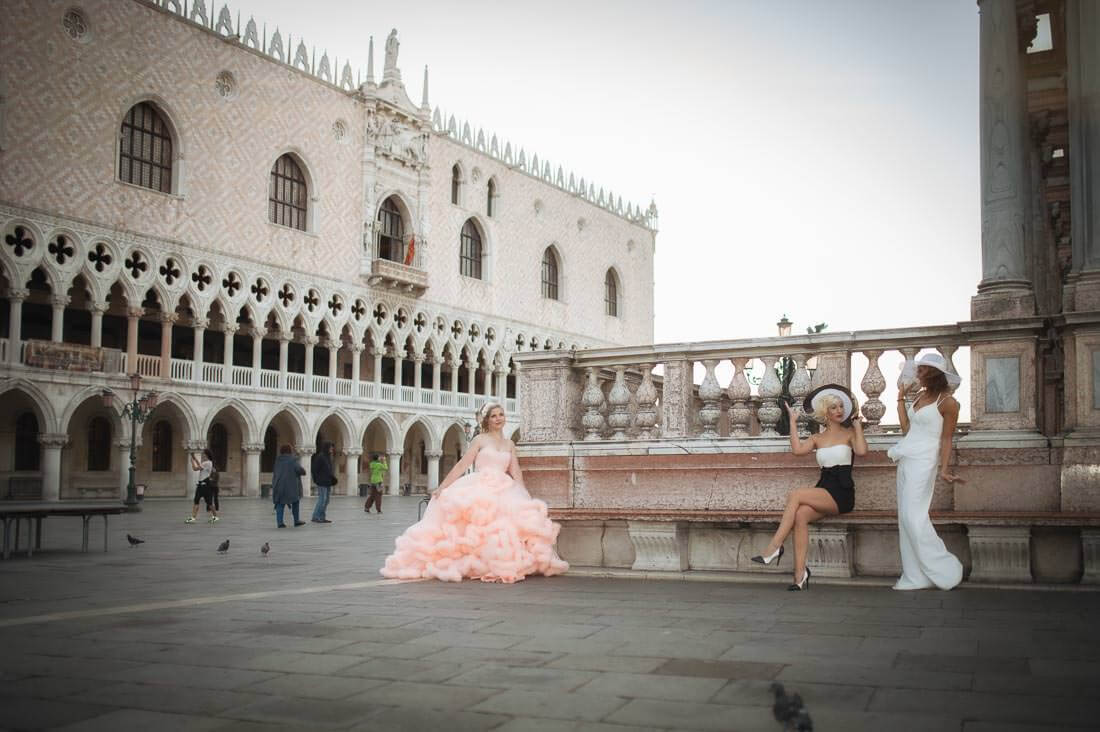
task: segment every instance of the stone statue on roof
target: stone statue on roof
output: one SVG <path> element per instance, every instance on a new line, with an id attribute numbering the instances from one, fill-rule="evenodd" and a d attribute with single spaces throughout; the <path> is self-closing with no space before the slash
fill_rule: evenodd
<path id="1" fill-rule="evenodd" d="M 385 48 L 384 73 L 392 70 L 396 70 L 397 59 L 399 46 L 399 42 L 397 38 L 397 29 L 392 29 L 386 41 Z"/>

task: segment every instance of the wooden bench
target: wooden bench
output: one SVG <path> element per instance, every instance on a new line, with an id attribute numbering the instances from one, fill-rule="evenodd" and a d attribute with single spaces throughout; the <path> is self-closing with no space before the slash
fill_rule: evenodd
<path id="1" fill-rule="evenodd" d="M 782 511 L 624 508 L 551 508 L 550 517 L 564 526 L 558 542 L 567 561 L 572 551 L 582 565 L 589 565 L 598 557 L 597 566 L 624 567 L 642 570 L 684 571 L 688 569 L 717 569 L 731 571 L 764 571 L 746 561 L 761 545 L 781 519 Z M 1060 563 L 1062 568 L 1053 573 L 1061 580 L 1079 570 L 1081 583 L 1100 584 L 1100 512 L 1048 512 L 932 511 L 931 516 L 951 550 L 960 555 L 970 567 L 970 581 L 1007 582 L 1030 582 Z M 895 511 L 854 511 L 844 515 L 827 517 L 810 525 L 810 562 L 820 576 L 850 577 L 859 574 L 891 574 L 895 568 L 883 558 L 889 556 L 896 563 Z M 1037 570 L 1033 558 L 1033 542 L 1041 548 L 1055 546 L 1047 534 L 1069 535 L 1055 553 L 1044 554 Z M 877 564 L 877 570 L 859 572 L 856 565 Z"/>
<path id="2" fill-rule="evenodd" d="M 3 536 L 2 555 L 5 560 L 11 557 L 12 549 L 8 538 L 14 534 L 14 550 L 18 551 L 20 522 L 26 520 L 28 537 L 27 556 L 31 558 L 35 549 L 41 549 L 42 539 L 42 523 L 44 519 L 53 516 L 79 516 L 82 520 L 82 551 L 87 553 L 89 544 L 90 522 L 94 516 L 102 516 L 104 525 L 104 552 L 108 551 L 108 517 L 126 512 L 126 507 L 115 502 L 77 503 L 14 502 L 0 504 L 0 520 L 3 524 Z"/>

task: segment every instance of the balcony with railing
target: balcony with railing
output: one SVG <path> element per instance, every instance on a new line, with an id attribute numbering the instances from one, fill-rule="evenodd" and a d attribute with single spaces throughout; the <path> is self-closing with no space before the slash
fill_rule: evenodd
<path id="1" fill-rule="evenodd" d="M 365 273 L 369 285 L 390 288 L 406 292 L 416 296 L 422 295 L 428 289 L 428 274 L 422 267 L 422 240 L 402 237 L 391 237 L 376 233 L 369 257 L 369 267 Z"/>

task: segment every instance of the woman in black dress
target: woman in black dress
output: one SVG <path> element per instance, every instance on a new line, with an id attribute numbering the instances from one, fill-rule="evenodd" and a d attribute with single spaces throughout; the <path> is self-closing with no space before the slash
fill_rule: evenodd
<path id="1" fill-rule="evenodd" d="M 806 589 L 811 572 L 806 565 L 809 541 L 809 524 L 825 516 L 851 512 L 854 505 L 854 485 L 851 474 L 853 455 L 864 456 L 868 450 L 855 400 L 848 390 L 836 384 L 828 384 L 807 395 L 805 407 L 826 428 L 804 441 L 799 439 L 796 428 L 797 414 L 788 404 L 787 409 L 791 424 L 790 437 L 792 452 L 796 455 L 805 455 L 814 450 L 821 469 L 820 479 L 814 487 L 795 489 L 789 495 L 780 524 L 763 554 L 752 557 L 752 561 L 766 565 L 779 561 L 784 552 L 783 543 L 793 529 L 794 537 L 794 582 L 788 590 Z"/>

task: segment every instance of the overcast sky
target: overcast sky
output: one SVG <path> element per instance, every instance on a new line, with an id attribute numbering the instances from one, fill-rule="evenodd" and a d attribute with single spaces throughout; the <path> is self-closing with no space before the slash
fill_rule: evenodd
<path id="1" fill-rule="evenodd" d="M 655 339 L 660 342 L 772 335 L 784 312 L 797 330 L 823 320 L 832 331 L 954 322 L 968 318 L 969 300 L 980 277 L 977 78 L 978 11 L 974 0 L 839 0 L 675 2 L 560 0 L 554 4 L 488 0 L 386 3 L 331 0 L 232 0 L 230 9 L 293 36 L 365 69 L 368 35 L 376 38 L 375 73 L 381 72 L 385 36 L 396 27 L 401 41 L 399 64 L 412 99 L 420 101 L 423 66 L 430 66 L 430 103 L 513 142 L 643 206 L 654 197 L 661 213 L 656 256 Z"/>

